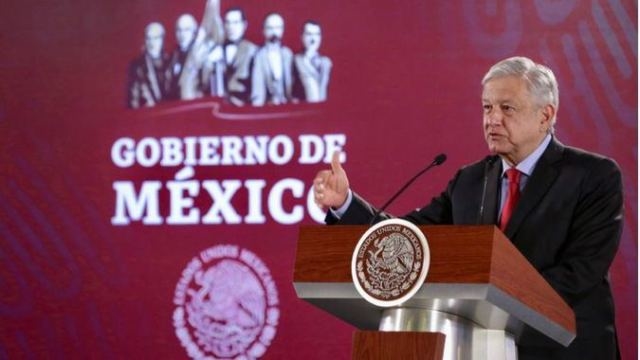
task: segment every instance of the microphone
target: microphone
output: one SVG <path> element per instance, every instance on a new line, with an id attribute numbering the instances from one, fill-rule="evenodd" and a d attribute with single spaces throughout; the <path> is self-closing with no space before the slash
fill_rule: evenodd
<path id="1" fill-rule="evenodd" d="M 484 168 L 484 175 L 482 192 L 481 197 L 481 201 L 479 210 L 477 223 L 482 225 L 482 219 L 484 215 L 485 201 L 487 188 L 488 178 L 489 169 L 497 159 L 497 157 L 490 157 L 486 162 Z"/>
<path id="2" fill-rule="evenodd" d="M 373 217 L 369 224 L 369 226 L 373 225 L 376 221 L 379 216 L 386 208 L 420 176 L 432 168 L 440 165 L 445 162 L 447 158 L 446 154 L 442 153 L 435 157 L 433 161 L 426 167 L 419 172 L 413 177 L 405 184 L 379 209 L 375 212 Z"/>

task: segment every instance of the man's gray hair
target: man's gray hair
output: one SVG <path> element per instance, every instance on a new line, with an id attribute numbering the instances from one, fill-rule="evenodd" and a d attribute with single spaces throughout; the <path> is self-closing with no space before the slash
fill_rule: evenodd
<path id="1" fill-rule="evenodd" d="M 559 104 L 559 95 L 558 84 L 554 74 L 548 67 L 541 64 L 537 64 L 530 59 L 525 57 L 512 57 L 501 61 L 492 66 L 483 78 L 481 83 L 483 86 L 492 79 L 508 76 L 515 76 L 523 78 L 526 82 L 528 89 L 535 99 L 535 102 L 540 106 L 551 104 L 556 110 L 550 124 L 549 132 L 553 133 L 556 120 L 556 115 Z"/>

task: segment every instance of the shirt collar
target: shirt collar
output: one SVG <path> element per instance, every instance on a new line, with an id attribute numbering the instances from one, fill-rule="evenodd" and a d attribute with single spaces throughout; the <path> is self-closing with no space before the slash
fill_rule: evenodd
<path id="1" fill-rule="evenodd" d="M 531 175 L 535 166 L 547 147 L 553 137 L 548 133 L 539 146 L 529 155 L 522 161 L 516 165 L 516 169 L 518 170 L 527 176 Z M 504 176 L 505 172 L 512 167 L 503 159 L 501 159 L 502 163 L 502 176 Z"/>

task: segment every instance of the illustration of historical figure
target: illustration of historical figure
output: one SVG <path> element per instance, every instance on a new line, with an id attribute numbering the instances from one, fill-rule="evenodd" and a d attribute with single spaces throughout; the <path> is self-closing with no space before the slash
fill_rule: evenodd
<path id="1" fill-rule="evenodd" d="M 219 50 L 217 61 L 210 63 L 211 68 L 206 71 L 211 73 L 211 95 L 216 96 L 223 97 L 233 104 L 239 106 L 245 105 L 249 102 L 251 93 L 251 72 L 254 56 L 258 48 L 255 44 L 244 38 L 248 23 L 243 10 L 237 7 L 228 9 L 225 13 L 224 20 L 224 26 L 225 40 Z"/>
<path id="2" fill-rule="evenodd" d="M 187 57 L 193 46 L 198 28 L 197 20 L 191 14 L 185 13 L 180 16 L 176 21 L 175 30 L 176 46 L 170 57 L 169 68 L 171 72 L 171 78 L 168 97 L 171 99 L 181 99 L 181 87 L 184 82 L 184 67 Z"/>
<path id="3" fill-rule="evenodd" d="M 221 18 L 220 0 L 205 0 L 203 15 L 199 23 L 191 13 L 182 13 L 175 21 L 175 44 L 168 54 L 165 50 L 168 46 L 165 40 L 165 29 L 160 22 L 151 22 L 145 29 L 145 40 L 142 54 L 131 62 L 128 70 L 127 89 L 127 106 L 131 108 L 151 107 L 165 100 L 191 100 L 211 96 L 223 99 L 225 103 L 240 106 L 250 105 L 255 106 L 323 102 L 327 100 L 332 66 L 331 58 L 319 52 L 322 41 L 322 29 L 318 22 L 309 20 L 303 24 L 301 36 L 302 50 L 294 56 L 290 48 L 283 44 L 285 21 L 280 14 L 273 12 L 264 17 L 262 34 L 264 38 L 262 45 L 258 45 L 246 38 L 248 22 L 244 9 L 235 6 L 227 9 Z"/>
<path id="4" fill-rule="evenodd" d="M 254 67 L 252 73 L 252 90 L 251 101 L 253 106 L 262 106 L 266 104 L 270 104 L 277 105 L 286 103 L 291 100 L 292 78 L 292 66 L 293 54 L 291 50 L 282 44 L 282 39 L 284 31 L 284 20 L 278 13 L 271 13 L 265 18 L 263 30 L 265 40 L 265 44 L 256 52 Z"/>
<path id="5" fill-rule="evenodd" d="M 146 26 L 144 34 L 145 34 L 143 52 L 140 57 L 133 60 L 129 67 L 128 78 L 128 96 L 127 103 L 130 108 L 153 107 L 167 96 L 168 87 L 168 83 L 170 75 L 167 68 L 168 62 L 168 56 L 163 50 L 163 46 L 165 30 L 161 23 L 153 22 Z"/>
<path id="6" fill-rule="evenodd" d="M 181 94 L 180 95 L 181 99 L 188 100 L 202 97 L 211 93 L 211 71 L 207 71 L 206 67 L 215 62 L 219 58 L 218 54 L 223 37 L 222 20 L 220 16 L 220 0 L 207 0 L 202 20 L 197 32 L 193 45 L 187 56 L 184 67 L 180 85 Z"/>
<path id="7" fill-rule="evenodd" d="M 319 50 L 322 39 L 321 26 L 316 22 L 312 21 L 308 21 L 304 23 L 302 35 L 303 52 L 295 55 L 293 72 L 294 82 L 292 93 L 294 98 L 302 101 L 311 102 L 322 102 L 327 100 L 327 92 L 332 64 L 331 60 L 326 56 L 320 55 Z"/>

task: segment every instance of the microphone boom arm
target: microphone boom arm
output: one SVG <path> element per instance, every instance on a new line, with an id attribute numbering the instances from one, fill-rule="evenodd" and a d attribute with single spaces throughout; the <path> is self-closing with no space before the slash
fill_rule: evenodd
<path id="1" fill-rule="evenodd" d="M 385 209 L 403 192 L 418 178 L 423 174 L 433 167 L 438 166 L 445 162 L 447 158 L 445 154 L 440 154 L 434 158 L 434 159 L 429 165 L 414 176 L 397 191 L 380 209 L 375 212 L 373 217 L 369 225 L 371 226 Z"/>

